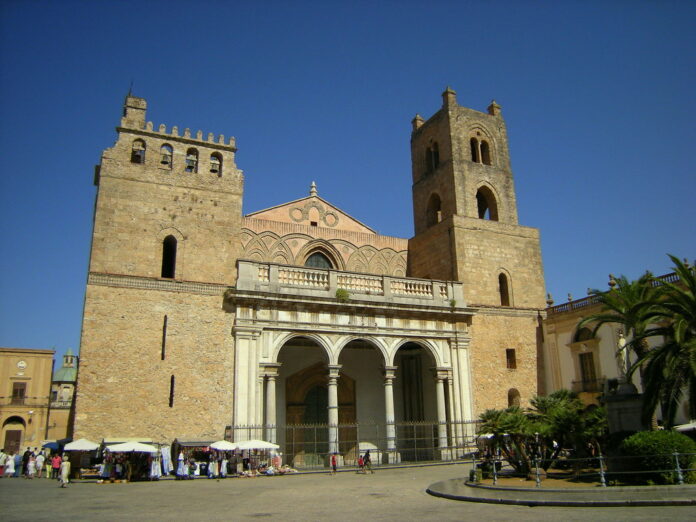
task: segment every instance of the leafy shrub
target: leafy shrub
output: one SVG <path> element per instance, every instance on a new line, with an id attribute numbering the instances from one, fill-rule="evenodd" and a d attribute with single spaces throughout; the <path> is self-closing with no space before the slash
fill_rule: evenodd
<path id="1" fill-rule="evenodd" d="M 671 484 L 676 483 L 675 460 L 673 453 L 689 453 L 693 455 L 680 455 L 679 463 L 682 470 L 696 467 L 696 442 L 687 436 L 675 431 L 659 430 L 639 432 L 625 439 L 619 446 L 620 454 L 625 458 L 612 459 L 617 471 L 640 472 L 621 476 L 621 480 L 644 482 L 653 481 L 659 484 Z M 696 483 L 696 472 L 683 471 L 684 482 Z M 655 473 L 642 473 L 653 469 Z"/>
<path id="2" fill-rule="evenodd" d="M 349 301 L 350 297 L 350 295 L 349 291 L 345 289 L 340 288 L 338 289 L 337 289 L 335 294 L 336 298 L 339 302 L 345 302 Z"/>

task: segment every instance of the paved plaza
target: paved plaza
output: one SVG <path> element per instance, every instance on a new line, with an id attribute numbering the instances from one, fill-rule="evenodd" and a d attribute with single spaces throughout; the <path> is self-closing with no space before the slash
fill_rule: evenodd
<path id="1" fill-rule="evenodd" d="M 379 470 L 373 475 L 359 475 L 353 472 L 345 472 L 332 476 L 328 474 L 300 474 L 291 476 L 242 479 L 179 481 L 169 480 L 123 484 L 74 483 L 62 490 L 55 481 L 43 479 L 0 479 L 0 519 L 5 521 L 26 520 L 98 520 L 102 522 L 114 520 L 240 520 L 266 518 L 290 520 L 516 520 L 561 520 L 565 522 L 576 520 L 694 520 L 694 507 L 615 507 L 601 508 L 531 507 L 471 503 L 434 497 L 426 493 L 426 488 L 434 482 L 468 476 L 469 465 L 460 464 L 428 467 Z"/>

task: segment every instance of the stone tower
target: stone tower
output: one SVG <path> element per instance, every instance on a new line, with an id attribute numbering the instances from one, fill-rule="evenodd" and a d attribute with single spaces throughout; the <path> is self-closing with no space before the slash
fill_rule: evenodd
<path id="1" fill-rule="evenodd" d="M 235 140 L 186 130 L 181 133 L 175 125 L 168 133 L 164 124 L 154 130 L 152 122 L 146 122 L 146 100 L 127 95 L 115 145 L 104 151 L 94 174 L 97 191 L 81 343 L 81 370 L 77 393 L 76 436 L 91 438 L 103 436 L 106 426 L 113 436 L 139 431 L 152 437 L 171 433 L 181 419 L 187 419 L 185 433 L 222 438 L 221 428 L 230 422 L 234 349 L 229 333 L 232 317 L 222 310 L 223 291 L 235 282 L 241 219 L 243 176 L 235 164 Z M 216 384 L 203 391 L 199 384 L 202 377 Z"/>
<path id="2" fill-rule="evenodd" d="M 499 104 L 493 101 L 484 113 L 458 105 L 455 92 L 449 88 L 444 91 L 442 108 L 427 121 L 418 115 L 412 121 L 411 149 L 415 235 L 409 242 L 409 276 L 462 281 L 467 305 L 479 308 L 472 325 L 471 355 L 475 386 L 481 393 L 475 393 L 478 412 L 487 407 L 500 407 L 500 403 L 486 402 L 493 395 L 485 391 L 487 386 L 502 382 L 509 383 L 512 396 L 518 392 L 525 400 L 537 392 L 537 365 L 539 345 L 539 314 L 545 307 L 545 291 L 538 229 L 519 226 L 506 129 Z"/>

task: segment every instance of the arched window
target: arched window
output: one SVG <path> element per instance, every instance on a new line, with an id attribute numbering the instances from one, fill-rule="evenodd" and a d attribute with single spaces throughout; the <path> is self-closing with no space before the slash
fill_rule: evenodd
<path id="1" fill-rule="evenodd" d="M 488 142 L 484 140 L 481 140 L 480 144 L 481 158 L 481 162 L 486 165 L 491 165 L 491 161 L 490 150 Z"/>
<path id="2" fill-rule="evenodd" d="M 186 162 L 185 171 L 187 172 L 198 173 L 198 152 L 195 148 L 191 148 L 187 150 L 186 157 Z"/>
<path id="3" fill-rule="evenodd" d="M 136 139 L 132 144 L 131 159 L 131 163 L 142 164 L 145 162 L 145 156 L 146 146 L 144 141 L 140 139 Z"/>
<path id="4" fill-rule="evenodd" d="M 574 342 L 579 342 L 586 341 L 592 339 L 594 337 L 591 330 L 589 328 L 583 327 L 576 332 L 574 338 Z"/>
<path id="5" fill-rule="evenodd" d="M 426 149 L 426 173 L 432 172 L 439 167 L 439 147 L 437 142 L 432 142 Z"/>
<path id="6" fill-rule="evenodd" d="M 218 177 L 222 176 L 222 156 L 216 152 L 210 155 L 210 172 L 218 175 Z"/>
<path id="7" fill-rule="evenodd" d="M 428 227 L 430 227 L 438 223 L 442 220 L 441 201 L 438 195 L 434 193 L 431 196 L 429 200 L 428 205 L 426 212 L 426 223 Z"/>
<path id="8" fill-rule="evenodd" d="M 173 149 L 170 145 L 166 144 L 161 147 L 160 152 L 161 157 L 160 162 L 161 165 L 165 166 L 170 169 L 172 168 L 173 160 Z"/>
<path id="9" fill-rule="evenodd" d="M 177 240 L 174 236 L 170 235 L 163 240 L 162 249 L 162 263 L 161 278 L 169 278 L 173 279 L 175 276 L 175 272 L 177 248 Z"/>
<path id="10" fill-rule="evenodd" d="M 314 252 L 306 259 L 305 264 L 306 267 L 318 268 L 327 269 L 332 269 L 334 268 L 333 264 L 327 255 L 321 252 Z"/>
<path id="11" fill-rule="evenodd" d="M 498 277 L 499 286 L 500 304 L 502 306 L 510 306 L 509 290 L 507 276 L 501 272 Z"/>
<path id="12" fill-rule="evenodd" d="M 479 144 L 477 139 L 473 137 L 470 140 L 471 157 L 471 161 L 474 162 L 478 163 L 480 162 L 479 153 Z"/>
<path id="13" fill-rule="evenodd" d="M 508 390 L 508 407 L 512 407 L 514 406 L 519 407 L 520 405 L 520 393 L 517 389 L 513 388 L 512 388 Z"/>
<path id="14" fill-rule="evenodd" d="M 478 189 L 476 196 L 478 212 L 478 217 L 481 219 L 486 219 L 496 221 L 498 221 L 497 203 L 494 194 L 489 188 L 484 186 Z"/>

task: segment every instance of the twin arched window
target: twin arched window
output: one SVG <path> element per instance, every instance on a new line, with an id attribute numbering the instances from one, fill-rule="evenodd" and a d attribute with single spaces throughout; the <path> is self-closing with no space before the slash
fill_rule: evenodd
<path id="1" fill-rule="evenodd" d="M 489 143 L 485 140 L 480 140 L 474 137 L 470 138 L 471 160 L 472 162 L 481 163 L 487 165 L 491 165 L 491 153 Z"/>

